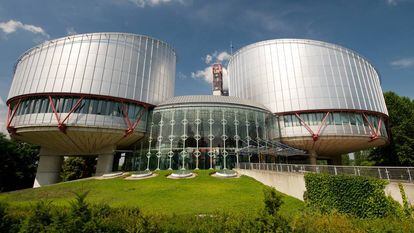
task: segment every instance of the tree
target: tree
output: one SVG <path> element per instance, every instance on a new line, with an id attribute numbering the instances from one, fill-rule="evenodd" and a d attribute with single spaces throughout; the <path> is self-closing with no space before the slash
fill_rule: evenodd
<path id="1" fill-rule="evenodd" d="M 371 151 L 370 158 L 378 165 L 389 165 L 410 166 L 414 166 L 414 101 L 407 97 L 403 97 L 399 96 L 393 92 L 386 92 L 384 95 L 389 115 L 390 140 L 390 144 L 384 147 L 376 148 Z"/>
<path id="2" fill-rule="evenodd" d="M 31 144 L 6 138 L 4 134 L 0 133 L 0 192 L 28 188 L 32 187 L 35 177 L 37 166 L 39 147 Z"/>
<path id="3" fill-rule="evenodd" d="M 74 180 L 82 178 L 90 177 L 92 174 L 94 170 L 95 157 L 81 158 L 83 157 L 70 157 L 66 159 L 65 160 L 62 166 L 62 170 L 60 175 L 63 181 L 67 181 Z"/>

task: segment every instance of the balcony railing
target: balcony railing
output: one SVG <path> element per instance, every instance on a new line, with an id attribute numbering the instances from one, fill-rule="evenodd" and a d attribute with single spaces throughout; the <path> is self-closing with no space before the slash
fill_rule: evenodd
<path id="1" fill-rule="evenodd" d="M 414 183 L 414 167 L 396 167 L 374 166 L 348 166 L 326 165 L 288 164 L 266 163 L 240 163 L 239 169 L 254 170 L 259 170 L 279 172 L 304 173 L 309 172 L 324 173 L 334 175 L 338 175 L 345 174 L 349 175 L 362 176 L 373 177 L 381 179 L 386 179 L 391 181 L 408 182 Z"/>

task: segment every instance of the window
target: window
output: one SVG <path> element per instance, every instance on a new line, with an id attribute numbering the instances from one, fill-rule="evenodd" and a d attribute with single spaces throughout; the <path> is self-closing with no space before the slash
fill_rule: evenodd
<path id="1" fill-rule="evenodd" d="M 365 123 L 361 114 L 355 114 L 356 122 L 356 124 L 361 126 L 365 124 Z"/>
<path id="2" fill-rule="evenodd" d="M 347 113 L 341 113 L 341 117 L 343 125 L 344 124 L 349 124 L 350 123 L 349 114 Z"/>
<path id="3" fill-rule="evenodd" d="M 90 101 L 89 99 L 85 99 L 81 102 L 83 102 L 83 104 L 80 110 L 80 114 L 81 113 L 87 114 L 89 109 Z"/>
<path id="4" fill-rule="evenodd" d="M 91 105 L 90 103 L 89 112 L 87 113 L 92 114 L 97 114 L 98 110 L 98 100 L 93 100 L 95 99 L 91 100 Z"/>
<path id="5" fill-rule="evenodd" d="M 143 109 L 142 107 L 132 103 L 127 104 L 111 101 L 106 100 L 90 99 L 83 99 L 78 106 L 74 112 L 77 113 L 89 114 L 106 115 L 119 117 L 123 117 L 123 110 L 125 104 L 128 115 L 131 119 L 136 119 Z M 16 112 L 16 115 L 30 114 L 37 113 L 51 113 L 53 112 L 49 102 L 49 97 L 41 97 L 39 98 L 22 100 Z M 58 113 L 69 113 L 75 105 L 80 98 L 66 97 L 51 97 L 55 108 Z"/>
<path id="6" fill-rule="evenodd" d="M 333 116 L 335 125 L 342 125 L 342 122 L 340 113 L 333 113 Z"/>
<path id="7" fill-rule="evenodd" d="M 351 125 L 356 125 L 356 115 L 352 113 L 353 114 L 348 115 L 350 116 L 350 121 Z"/>
<path id="8" fill-rule="evenodd" d="M 74 104 L 73 99 L 74 98 L 70 98 L 66 99 L 63 109 L 64 112 L 70 112 L 70 111 L 72 108 Z"/>

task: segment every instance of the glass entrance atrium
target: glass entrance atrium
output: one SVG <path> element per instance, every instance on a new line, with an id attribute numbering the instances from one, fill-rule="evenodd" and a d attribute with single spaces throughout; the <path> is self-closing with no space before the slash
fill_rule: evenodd
<path id="1" fill-rule="evenodd" d="M 181 169 L 229 169 L 235 167 L 238 162 L 250 160 L 252 156 L 280 153 L 300 153 L 302 152 L 278 143 L 279 135 L 278 122 L 276 117 L 258 104 L 232 97 L 214 96 L 185 96 L 176 101 L 172 100 L 167 103 L 160 105 L 154 109 L 147 130 L 147 137 L 139 146 L 140 156 L 133 158 L 134 170 Z"/>

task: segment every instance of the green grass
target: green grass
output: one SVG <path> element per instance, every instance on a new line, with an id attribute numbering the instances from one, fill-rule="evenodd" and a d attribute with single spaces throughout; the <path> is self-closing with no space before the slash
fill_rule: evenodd
<path id="1" fill-rule="evenodd" d="M 244 176 L 233 179 L 221 179 L 209 176 L 209 171 L 200 170 L 197 177 L 191 179 L 175 180 L 166 178 L 168 171 L 160 171 L 158 177 L 141 180 L 127 180 L 120 178 L 101 180 L 92 179 L 80 181 L 63 183 L 34 189 L 29 189 L 0 194 L 0 201 L 6 202 L 15 207 L 24 207 L 32 204 L 40 200 L 50 200 L 54 205 L 65 206 L 74 198 L 74 192 L 82 192 L 89 191 L 87 201 L 94 204 L 105 203 L 113 207 L 127 206 L 132 207 L 139 207 L 144 213 L 171 214 L 199 214 L 212 213 L 218 211 L 232 213 L 249 213 L 254 214 L 263 208 L 263 191 L 264 185 L 249 177 Z M 302 209 L 304 205 L 300 200 L 284 195 L 283 199 L 284 203 L 281 208 L 281 212 L 286 215 L 293 215 Z"/>

